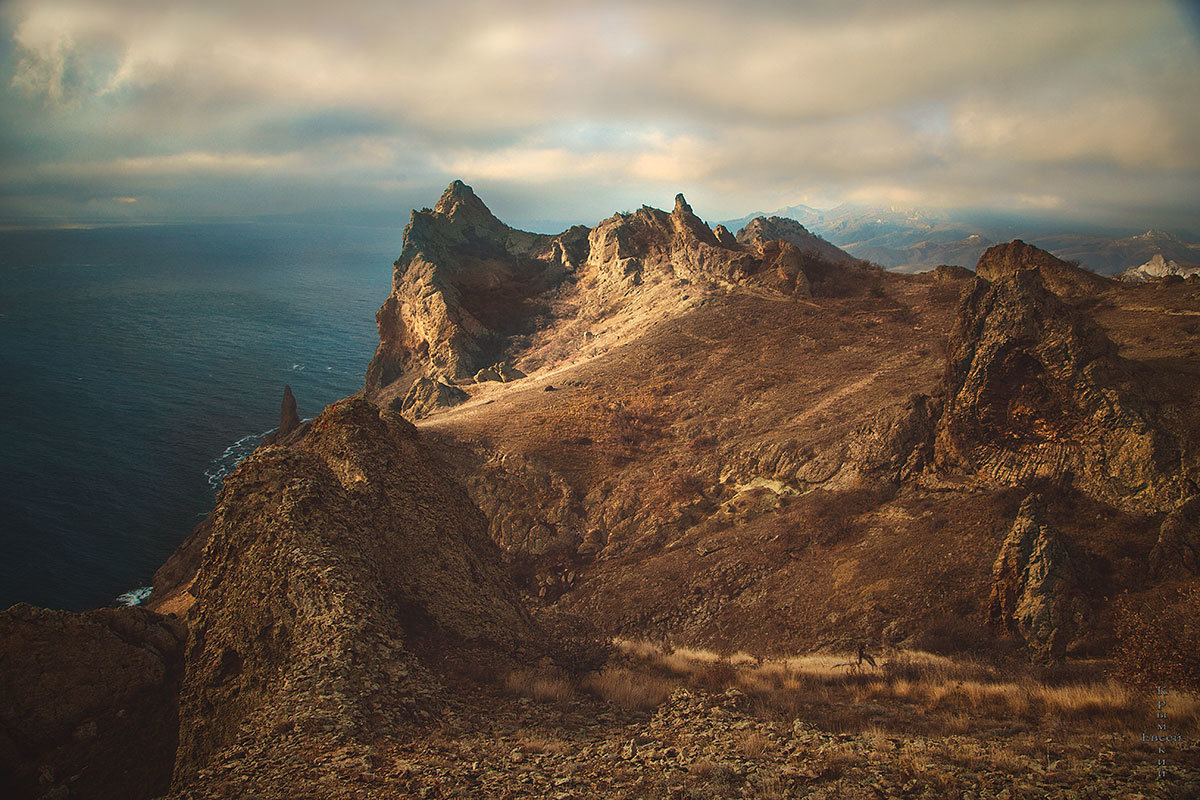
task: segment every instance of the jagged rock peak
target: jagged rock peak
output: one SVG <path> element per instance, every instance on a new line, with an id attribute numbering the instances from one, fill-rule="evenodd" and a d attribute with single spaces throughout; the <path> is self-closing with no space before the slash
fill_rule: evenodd
<path id="1" fill-rule="evenodd" d="M 813 234 L 798 222 L 789 218 L 775 216 L 769 217 L 760 216 L 752 220 L 738 232 L 736 238 L 738 242 L 762 250 L 765 243 L 772 241 L 783 241 L 793 245 L 803 252 L 812 252 L 824 259 L 836 263 L 850 264 L 858 261 L 853 256 L 820 237 Z"/>
<path id="2" fill-rule="evenodd" d="M 457 221 L 461 218 L 478 218 L 490 221 L 498 221 L 491 211 L 475 193 L 472 187 L 457 179 L 450 183 L 439 199 L 434 209 L 434 213 L 442 215 Z"/>
<path id="3" fill-rule="evenodd" d="M 692 208 L 687 202 L 683 194 L 682 193 L 678 193 L 675 198 L 674 214 L 679 214 L 694 215 Z"/>
<path id="4" fill-rule="evenodd" d="M 722 224 L 718 224 L 713 230 L 714 235 L 720 245 L 727 247 L 734 248 L 738 245 L 736 237 L 730 232 L 726 226 Z"/>
<path id="5" fill-rule="evenodd" d="M 298 413 L 296 400 L 289 385 L 285 385 L 282 402 L 280 424 L 278 430 L 278 437 L 286 436 L 298 428 L 301 421 Z"/>

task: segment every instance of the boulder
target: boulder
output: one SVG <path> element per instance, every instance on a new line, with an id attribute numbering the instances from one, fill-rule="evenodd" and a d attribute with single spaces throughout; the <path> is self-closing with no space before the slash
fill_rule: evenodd
<path id="1" fill-rule="evenodd" d="M 402 415 L 411 420 L 423 419 L 439 409 L 459 404 L 470 398 L 462 389 L 429 377 L 422 377 L 413 383 L 411 387 L 399 404 L 398 410 Z"/>

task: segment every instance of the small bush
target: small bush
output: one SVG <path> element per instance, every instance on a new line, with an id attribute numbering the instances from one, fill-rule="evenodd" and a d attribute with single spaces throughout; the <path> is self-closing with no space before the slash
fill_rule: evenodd
<path id="1" fill-rule="evenodd" d="M 693 681 L 697 686 L 714 692 L 723 691 L 733 685 L 737 680 L 738 672 L 735 666 L 727 659 L 722 658 L 705 665 L 693 674 Z"/>

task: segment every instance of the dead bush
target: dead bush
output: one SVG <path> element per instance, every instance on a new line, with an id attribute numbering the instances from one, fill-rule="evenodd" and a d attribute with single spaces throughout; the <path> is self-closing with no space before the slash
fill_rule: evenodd
<path id="1" fill-rule="evenodd" d="M 724 690 L 734 685 L 738 676 L 737 668 L 726 658 L 722 658 L 705 665 L 692 674 L 692 682 L 697 688 L 701 688 L 716 692 Z"/>

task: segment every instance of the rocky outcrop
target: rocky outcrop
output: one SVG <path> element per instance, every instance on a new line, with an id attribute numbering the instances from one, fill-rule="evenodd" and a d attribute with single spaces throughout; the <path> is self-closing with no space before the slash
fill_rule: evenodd
<path id="1" fill-rule="evenodd" d="M 481 383 L 490 381 L 503 382 L 510 382 L 526 377 L 524 372 L 514 367 L 506 360 L 492 365 L 477 372 L 473 378 L 476 383 Z"/>
<path id="2" fill-rule="evenodd" d="M 1096 325 L 1072 310 L 1044 284 L 1040 270 L 1020 269 L 991 283 L 980 280 L 966 293 L 949 340 L 945 382 L 946 405 L 937 432 L 935 462 L 940 469 L 968 472 L 990 485 L 1019 485 L 1037 477 L 1070 484 L 1092 496 L 1123 508 L 1155 510 L 1174 507 L 1189 491 L 1178 444 L 1137 382 L 1135 366 L 1120 359 L 1113 344 Z"/>
<path id="3" fill-rule="evenodd" d="M 281 417 L 277 435 L 283 438 L 299 428 L 301 421 L 298 413 L 296 400 L 289 385 L 285 385 L 281 409 Z"/>
<path id="4" fill-rule="evenodd" d="M 816 256 L 825 261 L 846 265 L 859 263 L 858 259 L 824 239 L 811 233 L 799 223 L 794 220 L 782 217 L 756 217 L 737 233 L 736 241 L 759 250 L 766 242 L 779 241 L 788 243 L 804 254 Z"/>
<path id="5" fill-rule="evenodd" d="M 919 476 L 931 459 L 934 427 L 940 411 L 940 403 L 928 395 L 916 393 L 910 396 L 900 405 L 880 411 L 849 440 L 846 455 L 846 463 L 855 476 L 855 482 L 882 483 L 896 485 Z"/>
<path id="6" fill-rule="evenodd" d="M 1091 615 L 1080 589 L 1080 582 L 1060 535 L 1043 521 L 1042 498 L 1031 494 L 1023 502 L 1011 530 L 1002 545 L 993 567 L 992 587 L 988 602 L 987 617 L 990 623 L 1020 635 L 1036 659 L 1046 661 L 1061 659 L 1072 641 L 1089 628 Z"/>
<path id="7" fill-rule="evenodd" d="M 991 282 L 1010 276 L 1021 270 L 1037 270 L 1044 283 L 1051 291 L 1064 296 L 1095 293 L 1111 284 L 1109 280 L 1069 262 L 1064 261 L 1047 252 L 1018 239 L 1006 244 L 995 245 L 987 249 L 979 259 L 975 271 L 978 276 Z"/>
<path id="8" fill-rule="evenodd" d="M 1153 280 L 1175 277 L 1182 278 L 1200 275 L 1200 265 L 1165 258 L 1161 253 L 1156 253 L 1146 263 L 1128 268 L 1118 276 L 1120 280 L 1130 283 L 1141 283 Z"/>
<path id="9" fill-rule="evenodd" d="M 1200 575 L 1200 496 L 1195 496 L 1184 502 L 1163 520 L 1156 543 L 1150 554 L 1149 565 L 1153 576 L 1165 578 L 1185 578 Z"/>
<path id="10" fill-rule="evenodd" d="M 466 184 L 454 180 L 432 210 L 414 211 L 404 233 L 403 251 L 395 263 L 392 292 L 376 316 L 381 341 L 367 371 L 367 390 L 374 393 L 398 382 L 398 393 L 406 392 L 413 381 L 424 374 L 444 374 L 453 379 L 467 378 L 500 355 L 507 337 L 529 331 L 531 318 L 539 312 L 538 295 L 561 284 L 587 255 L 587 229 L 579 226 L 554 237 L 517 231 L 500 222 Z"/>
<path id="11" fill-rule="evenodd" d="M 368 401 L 358 396 L 328 407 L 290 447 L 259 448 L 227 480 L 212 515 L 203 560 L 194 581 L 186 674 L 180 704 L 182 724 L 173 785 L 180 796 L 323 796 L 320 781 L 337 773 L 338 754 L 358 752 L 364 765 L 375 742 L 411 734 L 438 704 L 441 668 L 468 661 L 476 670 L 535 654 L 541 639 L 502 569 L 485 520 L 460 486 L 437 468 L 409 423 L 393 414 L 385 421 Z"/>
<path id="12" fill-rule="evenodd" d="M 449 407 L 464 402 L 468 399 L 467 393 L 457 387 L 429 377 L 422 377 L 414 382 L 408 392 L 398 404 L 400 413 L 411 420 L 422 419 L 440 408 Z"/>
<path id="13" fill-rule="evenodd" d="M 71 613 L 17 605 L 0 614 L 0 776 L 0 788 L 7 797 L 149 798 L 159 796 L 168 788 L 178 732 L 177 694 L 183 673 L 185 629 L 179 622 L 139 608 L 104 609 L 83 613 Z"/>

